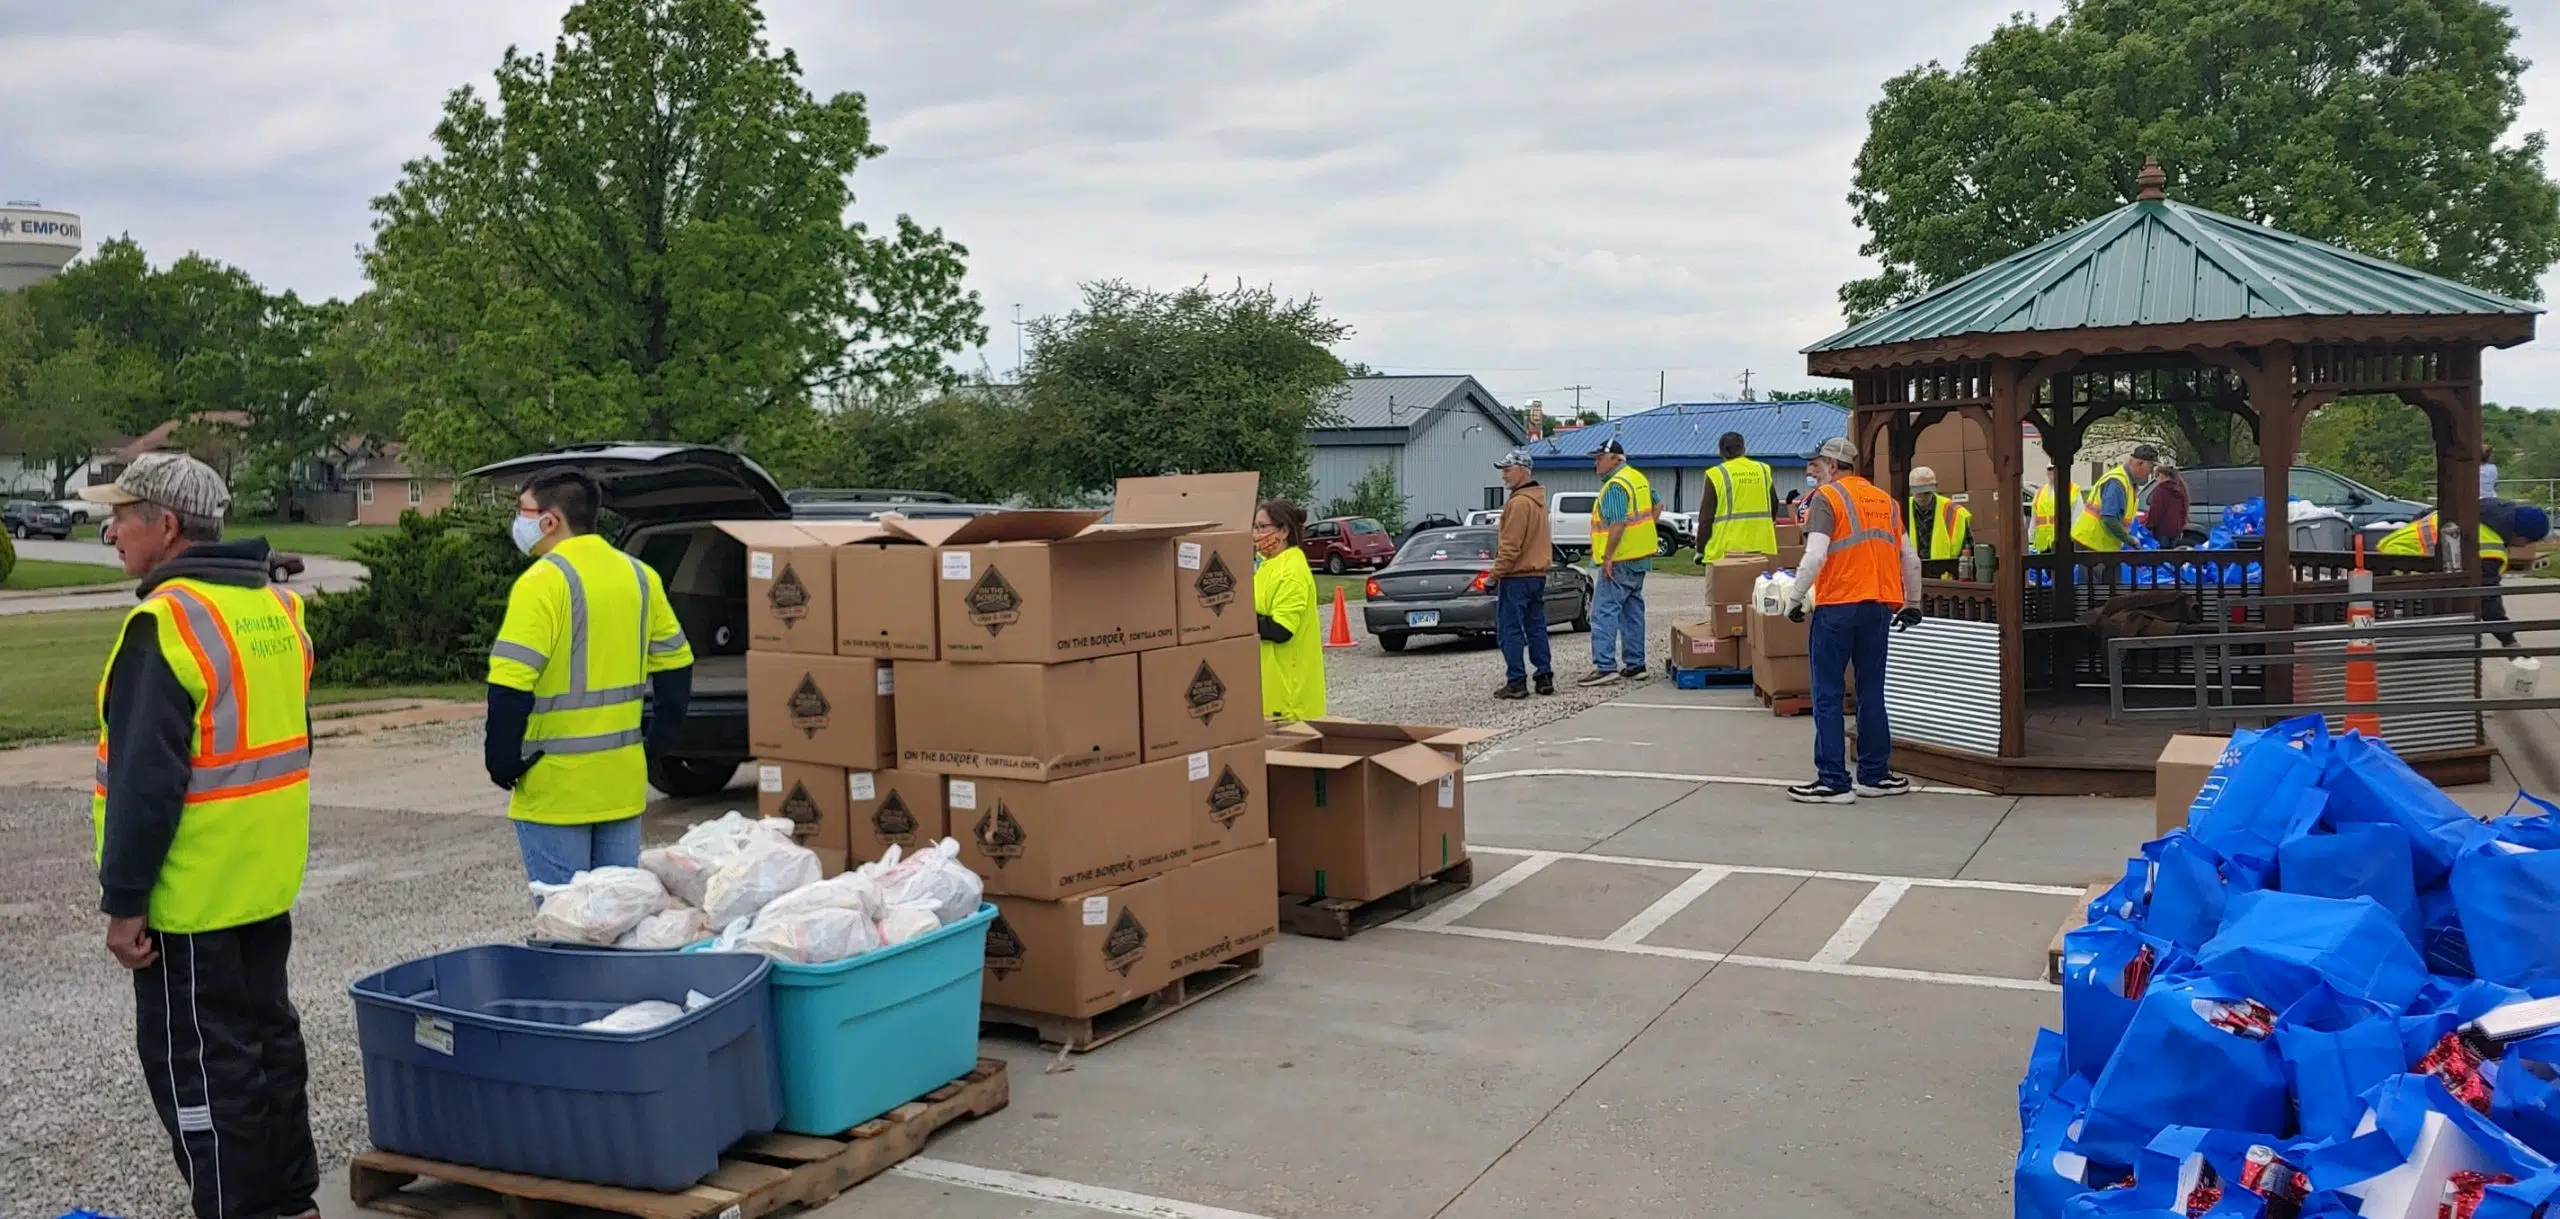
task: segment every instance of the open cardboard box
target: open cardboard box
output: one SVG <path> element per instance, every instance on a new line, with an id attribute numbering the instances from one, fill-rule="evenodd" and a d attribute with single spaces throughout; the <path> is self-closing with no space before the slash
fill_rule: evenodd
<path id="1" fill-rule="evenodd" d="M 1175 537 L 1199 531 L 1206 523 L 1100 524 L 1101 512 L 1034 510 L 992 513 L 969 520 L 912 519 L 893 514 L 880 518 L 883 529 L 936 548 L 938 625 L 943 661 L 1050 664 L 1170 646 L 1177 642 Z"/>
<path id="2" fill-rule="evenodd" d="M 1280 890 L 1286 893 L 1366 902 L 1399 890 L 1440 865 L 1425 866 L 1425 859 L 1463 858 L 1462 763 L 1455 757 L 1478 731 L 1323 719 L 1305 724 L 1312 734 L 1271 740 L 1265 756 L 1270 790 L 1270 819 L 1279 847 Z"/>
<path id="3" fill-rule="evenodd" d="M 1111 520 L 1122 525 L 1210 522 L 1175 537 L 1175 587 L 1178 637 L 1181 644 L 1255 635 L 1252 581 L 1255 560 L 1250 531 L 1261 476 L 1248 472 L 1119 479 Z"/>
<path id="4" fill-rule="evenodd" d="M 882 527 L 866 522 L 822 523 L 754 520 L 715 522 L 715 527 L 744 545 L 747 552 L 747 629 L 749 650 L 828 655 L 837 654 L 838 580 L 835 565 L 837 548 L 851 542 L 883 538 Z"/>

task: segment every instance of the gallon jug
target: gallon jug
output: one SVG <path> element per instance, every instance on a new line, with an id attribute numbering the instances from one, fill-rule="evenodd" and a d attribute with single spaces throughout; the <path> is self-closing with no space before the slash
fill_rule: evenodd
<path id="1" fill-rule="evenodd" d="M 2538 685 L 2538 678 L 2542 667 L 2541 658 L 2527 656 L 2508 659 L 2506 671 L 2500 680 L 2500 692 L 2507 697 L 2522 699 L 2535 698 Z"/>

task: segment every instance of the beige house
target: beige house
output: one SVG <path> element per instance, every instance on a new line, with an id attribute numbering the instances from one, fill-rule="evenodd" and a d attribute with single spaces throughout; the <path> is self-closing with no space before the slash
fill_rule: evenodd
<path id="1" fill-rule="evenodd" d="M 355 525 L 387 525 L 396 523 L 403 511 L 415 510 L 428 515 L 437 514 L 454 499 L 454 483 L 451 478 L 414 469 L 395 445 L 380 453 L 349 464 L 340 475 L 342 484 L 353 491 Z"/>

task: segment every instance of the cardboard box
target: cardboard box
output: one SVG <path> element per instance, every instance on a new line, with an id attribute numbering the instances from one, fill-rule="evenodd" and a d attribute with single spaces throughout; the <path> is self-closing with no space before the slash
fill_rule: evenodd
<path id="1" fill-rule="evenodd" d="M 1191 863 L 1165 878 L 1173 907 L 1169 970 L 1177 978 L 1273 943 L 1278 935 L 1277 844 L 1267 839 L 1243 849 Z"/>
<path id="2" fill-rule="evenodd" d="M 812 850 L 819 860 L 822 879 L 830 879 L 843 874 L 850 867 L 850 855 L 846 850 L 839 848 L 813 848 Z"/>
<path id="3" fill-rule="evenodd" d="M 2155 838 L 2187 824 L 2190 808 L 2200 793 L 2208 775 L 2230 743 L 2227 736 L 2176 734 L 2169 737 L 2155 763 Z"/>
<path id="4" fill-rule="evenodd" d="M 1773 695 L 1809 694 L 1811 672 L 1809 656 L 1774 657 L 1753 655 L 1750 659 L 1754 686 L 1761 691 Z"/>
<path id="5" fill-rule="evenodd" d="M 1048 664 L 1171 646 L 1176 640 L 1175 537 L 1200 530 L 1200 522 L 1139 525 L 1097 524 L 1101 513 L 1078 511 L 999 512 L 963 521 L 886 517 L 881 523 L 892 532 L 936 545 L 940 655 L 945 662 Z"/>
<path id="6" fill-rule="evenodd" d="M 852 851 L 865 863 L 880 858 L 891 845 L 900 847 L 903 855 L 911 855 L 948 837 L 942 775 L 896 768 L 848 773 L 848 834 Z"/>
<path id="7" fill-rule="evenodd" d="M 891 764 L 896 758 L 893 670 L 891 664 L 865 658 L 753 652 L 746 657 L 749 750 L 758 759 L 824 763 L 849 769 L 872 770 Z"/>
<path id="8" fill-rule="evenodd" d="M 938 596 L 933 549 L 884 532 L 881 536 L 849 542 L 837 548 L 832 556 L 836 607 L 836 654 L 884 660 L 933 660 L 939 658 Z"/>
<path id="9" fill-rule="evenodd" d="M 1423 801 L 1418 814 L 1417 864 L 1421 876 L 1431 876 L 1466 859 L 1464 752 L 1468 746 L 1492 739 L 1497 734 L 1491 730 L 1468 727 L 1405 725 L 1378 727 L 1394 727 L 1447 757 L 1461 769 L 1440 778 L 1437 788 Z"/>
<path id="10" fill-rule="evenodd" d="M 983 878 L 989 893 L 1049 899 L 1063 898 L 1161 874 L 1187 862 L 1191 837 L 1185 760 L 1174 759 L 1051 782 L 997 779 L 950 778 L 946 790 L 950 821 L 960 846 L 960 861 Z"/>
<path id="11" fill-rule="evenodd" d="M 1809 656 L 1810 621 L 1794 622 L 1785 614 L 1755 614 L 1750 629 L 1749 640 L 1754 658 L 1780 658 Z"/>
<path id="12" fill-rule="evenodd" d="M 1172 901 L 1164 879 L 1148 879 L 1082 896 L 1054 901 L 1008 896 L 991 897 L 999 912 L 987 933 L 984 1003 L 1070 1017 L 1092 1016 L 1163 988 L 1171 982 Z"/>
<path id="13" fill-rule="evenodd" d="M 1366 902 L 1400 889 L 1421 876 L 1418 864 L 1423 805 L 1436 802 L 1442 778 L 1459 773 L 1460 765 L 1401 726 L 1313 720 L 1316 734 L 1265 752 L 1270 784 L 1270 818 L 1278 845 L 1281 892 Z"/>
<path id="14" fill-rule="evenodd" d="M 1742 639 L 1717 632 L 1712 621 L 1673 624 L 1670 635 L 1672 667 L 1683 669 L 1739 669 L 1747 666 Z"/>
<path id="15" fill-rule="evenodd" d="M 839 767 L 808 763 L 767 761 L 756 764 L 758 816 L 792 820 L 797 838 L 810 847 L 844 852 L 850 845 L 846 771 Z"/>
<path id="16" fill-rule="evenodd" d="M 1253 550 L 1250 531 L 1261 476 L 1249 472 L 1120 479 L 1117 485 L 1112 520 L 1122 524 L 1212 522 L 1215 527 L 1175 537 L 1175 586 L 1178 642 L 1186 644 L 1255 634 L 1252 601 Z"/>
<path id="17" fill-rule="evenodd" d="M 1709 585 L 1708 621 L 1711 633 L 1738 637 L 1747 633 L 1754 581 L 1771 569 L 1772 556 L 1740 556 L 1715 561 L 1707 574 Z"/>
<path id="18" fill-rule="evenodd" d="M 1138 764 L 1141 740 L 1136 656 L 1121 656 L 1051 665 L 992 665 L 939 662 L 896 662 L 898 768 L 951 775 L 1041 780 L 1063 778 Z"/>
<path id="19" fill-rule="evenodd" d="M 1265 744 L 1259 740 L 1191 753 L 1183 759 L 1187 784 L 1186 815 L 1191 828 L 1191 858 L 1195 861 L 1267 840 L 1270 836 L 1268 776 L 1264 756 Z"/>
<path id="20" fill-rule="evenodd" d="M 758 520 L 717 522 L 715 527 L 744 544 L 747 552 L 747 649 L 827 656 L 837 652 L 835 550 L 844 543 L 882 536 L 882 527 L 864 521 L 824 524 Z"/>
<path id="21" fill-rule="evenodd" d="M 1153 762 L 1222 746 L 1257 740 L 1262 735 L 1259 639 L 1250 635 L 1145 652 L 1138 657 L 1143 760 Z"/>
<path id="22" fill-rule="evenodd" d="M 1788 550 L 1793 549 L 1800 557 L 1804 544 L 1803 527 L 1791 521 L 1782 521 L 1774 525 L 1781 559 Z M 1781 563 L 1782 568 L 1789 565 Z"/>

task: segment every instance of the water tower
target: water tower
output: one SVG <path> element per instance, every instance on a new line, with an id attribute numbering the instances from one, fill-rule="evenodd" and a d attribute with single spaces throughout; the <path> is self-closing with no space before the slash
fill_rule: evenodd
<path id="1" fill-rule="evenodd" d="M 71 213 L 45 209 L 33 201 L 12 200 L 0 205 L 0 291 L 21 289 L 53 276 L 78 255 L 82 247 L 79 218 Z"/>

